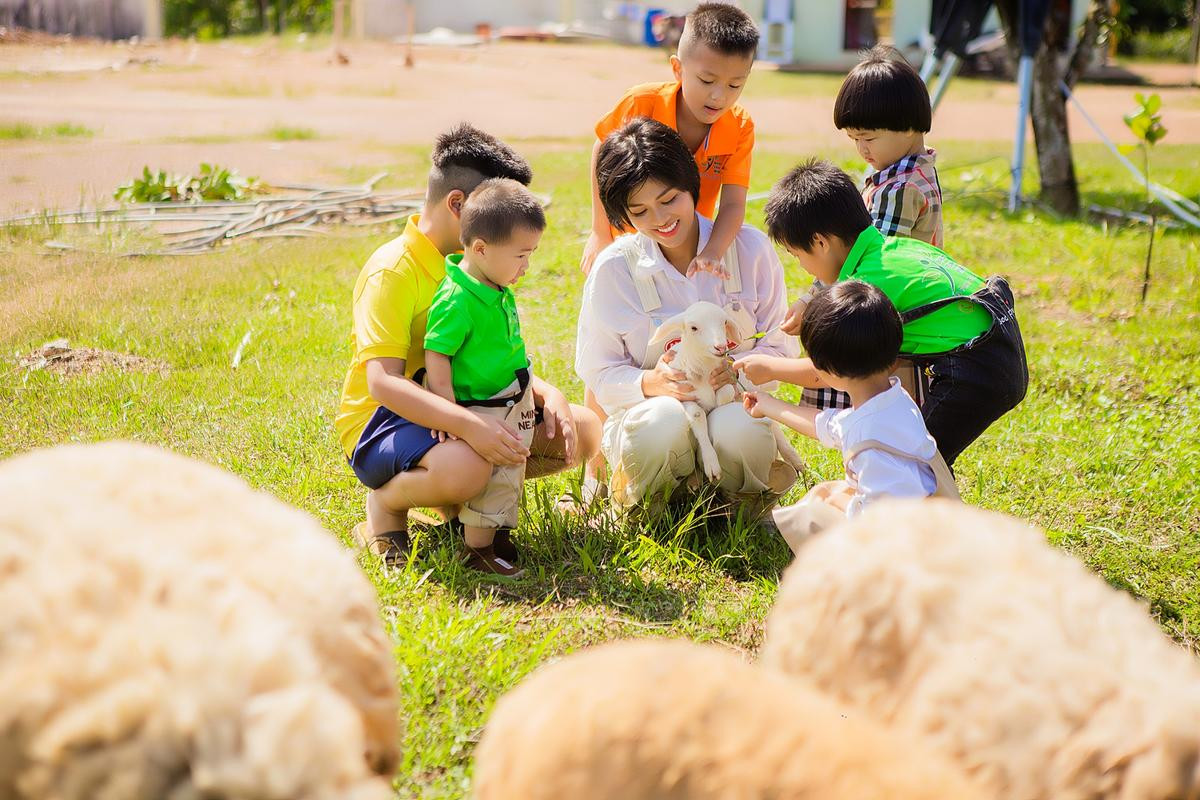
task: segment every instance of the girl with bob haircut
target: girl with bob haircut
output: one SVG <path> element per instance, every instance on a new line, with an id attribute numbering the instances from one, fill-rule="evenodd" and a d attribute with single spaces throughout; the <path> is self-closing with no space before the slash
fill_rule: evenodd
<path id="1" fill-rule="evenodd" d="M 585 284 L 578 324 L 575 369 L 606 412 L 602 450 L 610 468 L 610 496 L 622 508 L 669 497 L 678 489 L 699 487 L 705 479 L 682 402 L 693 398 L 692 388 L 672 365 L 674 342 L 655 336 L 661 326 L 699 300 L 712 303 L 726 310 L 729 360 L 709 376 L 714 388 L 736 383 L 731 357 L 751 352 L 795 358 L 799 352 L 794 340 L 778 331 L 788 309 L 782 267 L 766 235 L 744 224 L 723 261 L 723 274 L 688 272 L 689 264 L 708 241 L 714 223 L 695 211 L 700 181 L 694 158 L 676 131 L 648 118 L 637 118 L 606 137 L 596 157 L 596 174 L 599 196 L 608 219 L 615 225 L 632 227 L 636 232 L 621 236 L 599 254 Z M 764 512 L 798 478 L 795 470 L 779 459 L 772 431 L 763 420 L 752 419 L 738 403 L 718 407 L 708 414 L 709 433 L 721 466 L 718 488 L 728 501 L 756 504 L 755 513 Z M 743 388 L 757 389 L 743 380 Z"/>

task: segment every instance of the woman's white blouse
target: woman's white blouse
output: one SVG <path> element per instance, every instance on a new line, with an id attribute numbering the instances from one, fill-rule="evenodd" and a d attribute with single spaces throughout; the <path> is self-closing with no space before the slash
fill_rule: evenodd
<path id="1" fill-rule="evenodd" d="M 650 313 L 644 312 L 626 258 L 614 243 L 599 254 L 585 284 L 577 331 L 575 370 L 609 415 L 645 400 L 640 384 L 647 345 L 658 325 L 701 299 L 725 307 L 731 300 L 721 279 L 705 271 L 687 279 L 669 263 L 656 243 L 641 234 L 633 234 L 642 254 L 636 269 L 652 275 L 662 305 Z M 743 332 L 747 338 L 755 332 L 772 332 L 754 343 L 752 352 L 796 358 L 800 351 L 796 340 L 777 330 L 787 314 L 787 299 L 782 266 L 768 238 L 760 231 L 746 224 L 737 235 L 736 244 L 743 289 L 736 297 L 756 320 L 755 330 Z M 712 221 L 698 214 L 700 229 L 698 251 L 704 248 L 712 231 Z"/>

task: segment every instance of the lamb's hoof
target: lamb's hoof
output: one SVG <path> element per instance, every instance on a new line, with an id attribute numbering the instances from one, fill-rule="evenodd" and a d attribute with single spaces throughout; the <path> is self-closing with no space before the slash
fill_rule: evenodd
<path id="1" fill-rule="evenodd" d="M 711 483 L 717 483 L 721 480 L 722 474 L 720 468 L 712 469 L 706 467 L 704 470 L 705 475 Z"/>

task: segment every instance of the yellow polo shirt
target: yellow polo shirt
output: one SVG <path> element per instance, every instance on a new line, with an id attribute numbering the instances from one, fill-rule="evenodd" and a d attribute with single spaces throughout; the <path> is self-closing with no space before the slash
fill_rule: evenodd
<path id="1" fill-rule="evenodd" d="M 714 216 L 721 186 L 725 184 L 748 187 L 750 182 L 751 156 L 754 143 L 754 124 L 745 109 L 735 104 L 713 122 L 706 138 L 694 155 L 701 177 L 700 196 L 695 208 L 699 213 L 710 218 Z M 645 116 L 660 122 L 678 131 L 677 108 L 681 93 L 680 81 L 635 85 L 624 95 L 613 110 L 596 124 L 595 133 L 600 140 L 636 117 Z"/>
<path id="2" fill-rule="evenodd" d="M 424 366 L 424 342 L 428 312 L 436 289 L 445 276 L 444 257 L 427 237 L 418 230 L 419 215 L 414 214 L 408 220 L 403 233 L 374 252 L 359 274 L 353 291 L 353 325 L 351 340 L 353 354 L 343 387 L 334 426 L 348 458 L 352 455 L 361 434 L 380 403 L 371 396 L 367 386 L 366 365 L 371 359 L 385 357 L 405 359 L 405 374 L 411 377 Z"/>

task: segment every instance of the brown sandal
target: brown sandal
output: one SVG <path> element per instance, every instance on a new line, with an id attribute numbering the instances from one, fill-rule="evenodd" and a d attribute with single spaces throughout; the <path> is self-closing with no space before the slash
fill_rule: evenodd
<path id="1" fill-rule="evenodd" d="M 524 577 L 525 571 L 496 553 L 493 545 L 479 548 L 474 548 L 464 544 L 461 556 L 463 564 L 470 569 L 500 577 L 511 579 Z"/>
<path id="2" fill-rule="evenodd" d="M 355 542 L 360 549 L 381 557 L 386 565 L 393 568 L 403 568 L 407 562 L 411 551 L 411 546 L 407 531 L 402 529 L 376 534 L 368 534 L 368 523 L 364 520 L 354 527 L 352 534 Z"/>

